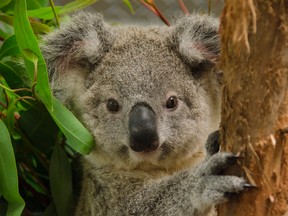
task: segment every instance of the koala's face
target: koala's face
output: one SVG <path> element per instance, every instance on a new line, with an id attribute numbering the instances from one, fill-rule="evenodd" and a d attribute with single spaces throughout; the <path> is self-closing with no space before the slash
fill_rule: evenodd
<path id="1" fill-rule="evenodd" d="M 135 27 L 124 27 L 111 29 L 105 28 L 110 39 L 104 42 L 101 36 L 103 29 L 94 36 L 88 32 L 81 41 L 77 40 L 77 46 L 83 46 L 83 54 L 79 53 L 79 64 L 69 63 L 65 66 L 67 71 L 62 76 L 58 74 L 55 84 L 57 90 L 66 95 L 62 101 L 68 102 L 75 113 L 95 137 L 96 147 L 93 153 L 89 157 L 91 161 L 104 160 L 108 163 L 128 169 L 140 167 L 152 167 L 168 169 L 193 158 L 202 157 L 204 152 L 204 143 L 208 134 L 218 128 L 219 116 L 219 86 L 213 66 L 215 54 L 206 45 L 199 36 L 194 44 L 189 44 L 188 36 L 193 33 L 191 29 L 185 30 L 185 24 L 180 23 L 178 28 L 158 27 L 143 28 Z M 214 32 L 210 37 L 216 37 Z"/>

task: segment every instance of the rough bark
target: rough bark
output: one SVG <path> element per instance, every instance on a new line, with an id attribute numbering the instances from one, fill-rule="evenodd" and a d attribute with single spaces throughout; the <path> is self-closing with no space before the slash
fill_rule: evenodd
<path id="1" fill-rule="evenodd" d="M 219 206 L 219 216 L 250 216 L 275 216 L 288 214 L 288 0 L 242 0 L 236 1 L 226 0 L 226 4 L 222 15 L 221 26 L 222 48 L 221 46 L 222 58 L 221 62 L 224 73 L 224 80 L 222 106 L 221 135 L 222 141 L 222 149 L 240 155 L 239 167 L 231 171 L 245 177 L 251 184 L 255 184 L 258 188 L 247 191 L 227 204 Z"/>

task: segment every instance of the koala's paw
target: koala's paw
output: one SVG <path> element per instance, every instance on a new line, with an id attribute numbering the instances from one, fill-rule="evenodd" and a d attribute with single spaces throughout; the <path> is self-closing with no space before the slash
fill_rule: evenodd
<path id="1" fill-rule="evenodd" d="M 219 152 L 220 148 L 220 131 L 218 130 L 216 131 L 215 131 L 210 134 L 209 135 L 206 142 L 205 146 L 208 158 L 210 156 L 211 156 L 216 153 Z"/>
<path id="2" fill-rule="evenodd" d="M 201 188 L 201 192 L 202 204 L 209 206 L 216 205 L 228 201 L 230 197 L 236 195 L 242 191 L 246 188 L 250 188 L 254 186 L 249 184 L 242 178 L 234 176 L 229 176 L 221 175 L 225 170 L 236 163 L 238 159 L 238 157 L 232 154 L 228 153 L 216 153 L 209 158 L 199 167 L 198 174 Z"/>

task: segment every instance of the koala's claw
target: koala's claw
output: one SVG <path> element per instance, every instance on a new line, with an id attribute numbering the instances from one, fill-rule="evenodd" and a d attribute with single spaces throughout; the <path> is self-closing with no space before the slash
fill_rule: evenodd
<path id="1" fill-rule="evenodd" d="M 217 153 L 207 158 L 206 162 L 204 162 L 200 168 L 200 172 L 202 172 L 202 175 L 218 175 L 222 173 L 228 168 L 233 165 L 236 164 L 239 159 L 239 157 L 230 153 Z"/>
<path id="2" fill-rule="evenodd" d="M 202 182 L 205 186 L 204 190 L 202 191 L 203 197 L 203 199 L 207 205 L 218 204 L 222 203 L 227 201 L 233 197 L 237 196 L 239 193 L 245 190 L 245 185 L 247 185 L 247 182 L 242 178 L 241 178 L 234 176 L 207 176 Z"/>
<path id="3" fill-rule="evenodd" d="M 245 185 L 244 183 L 244 188 L 247 189 L 258 189 L 258 187 L 254 185 L 252 185 L 248 183 L 246 183 Z"/>
<path id="4" fill-rule="evenodd" d="M 247 189 L 255 188 L 255 186 L 248 183 L 242 178 L 235 176 L 221 175 L 225 170 L 231 166 L 235 165 L 241 157 L 234 155 L 230 153 L 223 153 L 219 152 L 207 158 L 205 162 L 199 167 L 199 173 L 201 180 L 200 185 L 206 185 L 202 189 L 203 199 L 208 205 L 213 203 L 219 204 L 227 201 L 233 197 L 237 196 L 241 192 Z"/>

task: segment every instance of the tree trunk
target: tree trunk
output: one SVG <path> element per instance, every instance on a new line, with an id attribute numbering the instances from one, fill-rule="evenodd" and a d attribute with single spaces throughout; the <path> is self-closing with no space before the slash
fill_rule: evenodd
<path id="1" fill-rule="evenodd" d="M 237 1 L 227 0 L 222 16 L 221 29 L 222 44 L 221 48 L 222 54 L 221 66 L 224 72 L 221 130 L 222 147 L 223 151 L 228 151 L 241 156 L 238 167 L 231 171 L 245 177 L 250 184 L 257 185 L 257 189 L 250 189 L 230 202 L 219 207 L 218 212 L 220 216 L 281 216 L 288 215 L 288 84 L 288 0 L 241 0 Z"/>

